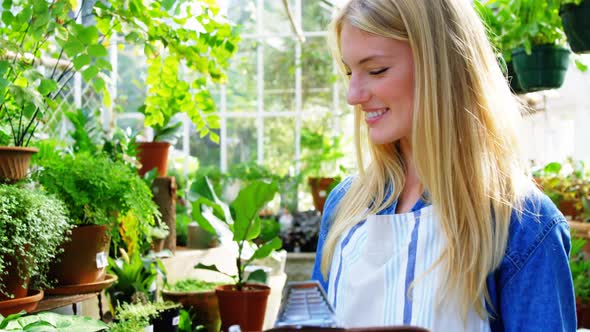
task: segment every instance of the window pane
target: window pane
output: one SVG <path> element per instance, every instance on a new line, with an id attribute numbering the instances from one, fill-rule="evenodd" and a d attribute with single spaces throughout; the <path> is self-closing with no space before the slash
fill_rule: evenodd
<path id="1" fill-rule="evenodd" d="M 240 30 L 242 34 L 251 34 L 256 32 L 256 0 L 228 0 L 228 9 L 227 14 L 229 21 L 230 21 L 240 26 Z"/>
<path id="2" fill-rule="evenodd" d="M 228 169 L 232 165 L 244 162 L 257 161 L 257 137 L 256 120 L 248 118 L 229 118 L 227 121 L 227 136 L 228 158 Z"/>
<path id="3" fill-rule="evenodd" d="M 323 37 L 315 37 L 313 38 L 308 38 L 306 42 L 302 45 L 302 66 L 303 108 L 306 111 L 324 111 L 329 110 L 332 106 L 332 90 L 333 82 L 336 77 L 333 73 L 333 62 L 329 51 L 326 46 L 326 39 Z"/>
<path id="4" fill-rule="evenodd" d="M 273 0 L 264 0 L 263 27 L 263 32 L 261 32 L 265 34 L 280 33 L 290 33 L 292 30 L 285 6 L 284 7 L 283 1 Z M 289 5 L 293 16 L 295 12 L 294 2 L 293 0 L 289 0 Z"/>
<path id="5" fill-rule="evenodd" d="M 313 0 L 302 0 L 302 29 L 305 31 L 325 31 L 330 20 L 331 14 L 334 9 L 323 1 Z"/>
<path id="6" fill-rule="evenodd" d="M 210 166 L 219 167 L 220 163 L 220 145 L 210 140 L 209 135 L 203 138 L 197 133 L 195 125 L 191 123 L 190 134 L 190 155 L 198 158 L 199 162 L 199 167 L 203 167 Z M 179 140 L 175 148 L 182 151 L 182 139 Z M 220 133 L 219 129 L 212 129 L 218 136 Z"/>
<path id="7" fill-rule="evenodd" d="M 264 88 L 265 102 L 264 107 L 266 111 L 292 111 L 294 107 L 295 83 L 295 67 L 294 50 L 295 44 L 292 39 L 282 38 L 269 38 L 265 40 L 264 49 Z"/>
<path id="8" fill-rule="evenodd" d="M 276 118 L 266 118 L 264 124 L 264 165 L 271 169 L 274 173 L 282 175 L 289 174 L 294 174 L 295 146 L 295 119 L 290 117 L 280 117 Z"/>
<path id="9" fill-rule="evenodd" d="M 228 79 L 227 86 L 227 112 L 249 112 L 256 111 L 257 86 L 256 55 L 256 48 L 257 42 L 253 40 L 244 40 L 240 43 L 237 54 L 231 60 L 230 66 L 227 72 Z"/>
<path id="10" fill-rule="evenodd" d="M 123 44 L 123 48 L 118 50 L 118 68 L 117 95 L 114 101 L 115 108 L 119 112 L 136 112 L 141 105 L 143 105 L 146 97 L 146 91 L 145 80 L 147 71 L 143 49 L 134 46 Z"/>

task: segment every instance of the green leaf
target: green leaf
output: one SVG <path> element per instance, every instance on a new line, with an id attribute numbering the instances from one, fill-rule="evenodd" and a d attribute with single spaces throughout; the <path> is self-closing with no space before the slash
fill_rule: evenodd
<path id="1" fill-rule="evenodd" d="M 199 225 L 202 228 L 206 231 L 211 234 L 218 234 L 214 228 L 209 221 L 202 214 L 202 205 L 206 205 L 212 207 L 211 205 L 214 203 L 202 197 L 192 203 L 192 217 Z"/>
<path id="2" fill-rule="evenodd" d="M 76 40 L 68 40 L 64 46 L 64 51 L 69 57 L 73 58 L 84 50 L 84 45 L 80 42 Z"/>
<path id="3" fill-rule="evenodd" d="M 89 55 L 96 57 L 101 57 L 109 55 L 106 49 L 103 45 L 99 44 L 89 45 L 87 51 Z"/>
<path id="4" fill-rule="evenodd" d="M 270 255 L 270 253 L 281 248 L 282 246 L 282 241 L 277 237 L 276 237 L 271 240 L 260 247 L 256 250 L 251 258 L 251 260 L 264 258 Z"/>
<path id="5" fill-rule="evenodd" d="M 556 162 L 551 162 L 546 165 L 544 169 L 544 172 L 550 174 L 559 174 L 559 171 L 560 173 L 562 167 L 560 163 Z"/>
<path id="6" fill-rule="evenodd" d="M 89 82 L 98 74 L 99 70 L 96 66 L 92 65 L 85 69 L 82 73 L 82 75 L 85 81 Z"/>
<path id="7" fill-rule="evenodd" d="M 85 54 L 80 54 L 80 55 L 76 57 L 73 61 L 74 67 L 77 70 L 79 70 L 86 65 L 90 64 L 92 59 L 91 58 L 89 55 Z"/>
<path id="8" fill-rule="evenodd" d="M 196 269 L 201 269 L 213 271 L 225 274 L 225 273 L 221 271 L 214 265 L 207 265 L 200 263 L 199 263 L 193 267 Z"/>
<path id="9" fill-rule="evenodd" d="M 262 269 L 257 269 L 249 274 L 247 280 L 245 281 L 256 282 L 264 284 L 267 282 L 268 276 L 266 272 Z"/>
<path id="10" fill-rule="evenodd" d="M 8 69 L 10 66 L 9 62 L 5 60 L 1 60 L 0 63 L 0 77 L 4 77 L 4 76 L 8 70 Z"/>
<path id="11" fill-rule="evenodd" d="M 39 85 L 38 89 L 40 94 L 44 96 L 48 95 L 52 92 L 56 91 L 57 87 L 57 83 L 54 80 L 50 79 L 42 79 Z"/>
<path id="12" fill-rule="evenodd" d="M 162 3 L 162 7 L 167 11 L 169 11 L 171 9 L 175 2 L 175 0 L 163 0 Z"/>
<path id="13" fill-rule="evenodd" d="M 255 229 L 258 213 L 267 203 L 273 199 L 278 189 L 275 183 L 268 183 L 261 181 L 253 181 L 240 191 L 236 199 L 230 205 L 232 209 L 236 213 L 236 217 L 234 221 L 234 239 L 238 241 L 253 239 L 248 237 L 252 235 L 250 228 Z M 259 227 L 259 219 L 258 221 L 258 229 Z"/>
<path id="14" fill-rule="evenodd" d="M 91 25 L 87 27 L 81 27 L 83 28 L 78 31 L 78 38 L 83 41 L 86 45 L 90 45 L 93 46 L 98 43 L 99 33 L 98 29 L 95 26 Z"/>
<path id="15" fill-rule="evenodd" d="M 14 19 L 14 15 L 8 10 L 6 10 L 2 12 L 2 20 L 6 26 L 10 26 L 12 23 Z"/>

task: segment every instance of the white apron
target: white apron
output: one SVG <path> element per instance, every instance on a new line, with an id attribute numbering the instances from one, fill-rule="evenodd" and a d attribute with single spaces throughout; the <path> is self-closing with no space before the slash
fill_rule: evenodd
<path id="1" fill-rule="evenodd" d="M 458 301 L 448 298 L 443 301 L 440 310 L 436 310 L 436 291 L 444 277 L 439 267 L 424 276 L 423 274 L 439 258 L 445 243 L 444 235 L 431 205 L 410 213 L 390 215 L 372 215 L 343 234 L 335 250 L 330 271 L 328 291 L 328 298 L 335 310 L 337 318 L 344 327 L 354 327 L 408 325 L 424 327 L 436 332 L 441 331 L 490 331 L 488 319 L 482 320 L 472 309 L 468 314 L 466 325 L 461 318 Z M 417 278 L 421 279 L 409 290 L 410 285 Z"/>

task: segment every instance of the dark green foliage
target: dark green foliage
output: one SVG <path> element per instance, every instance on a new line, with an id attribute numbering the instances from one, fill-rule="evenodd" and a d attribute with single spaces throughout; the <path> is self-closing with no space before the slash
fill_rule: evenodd
<path id="1" fill-rule="evenodd" d="M 43 287 L 49 286 L 45 275 L 49 265 L 62 250 L 58 247 L 69 234 L 71 228 L 67 216 L 67 211 L 63 203 L 55 198 L 44 194 L 37 189 L 30 189 L 22 188 L 16 185 L 0 185 L 0 293 L 7 296 L 13 296 L 6 293 L 4 281 L 8 274 L 6 257 L 16 257 L 18 272 L 21 277 L 29 277 L 36 276 L 38 286 Z"/>
<path id="2" fill-rule="evenodd" d="M 7 331 L 35 332 L 50 331 L 60 332 L 75 331 L 82 331 L 87 332 L 104 331 L 109 326 L 98 320 L 79 315 L 63 315 L 51 312 L 44 312 L 33 315 L 28 315 L 24 316 L 24 311 L 18 314 L 9 316 L 5 318 L 0 315 L 0 331 Z M 129 332 L 131 330 L 125 330 L 125 332 Z"/>
<path id="3" fill-rule="evenodd" d="M 218 286 L 224 283 L 209 282 L 198 279 L 194 279 L 188 278 L 190 279 L 186 279 L 180 280 L 174 283 L 175 284 L 166 285 L 166 289 L 171 291 L 180 292 L 189 292 L 206 291 L 210 291 L 214 290 Z"/>
<path id="4" fill-rule="evenodd" d="M 590 261 L 582 251 L 582 249 L 588 240 L 577 237 L 573 233 L 572 238 L 572 244 L 570 254 L 570 267 L 574 284 L 574 287 L 576 298 L 580 299 L 583 303 L 587 302 L 590 298 Z"/>

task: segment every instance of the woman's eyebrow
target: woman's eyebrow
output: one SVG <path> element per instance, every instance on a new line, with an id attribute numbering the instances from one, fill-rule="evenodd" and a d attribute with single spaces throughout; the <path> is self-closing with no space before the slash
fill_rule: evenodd
<path id="1" fill-rule="evenodd" d="M 361 59 L 358 63 L 358 65 L 374 60 L 378 58 L 384 58 L 389 57 L 391 56 L 381 55 L 371 55 Z M 347 63 L 345 62 L 343 58 L 341 58 L 342 63 L 347 67 L 349 67 Z"/>

